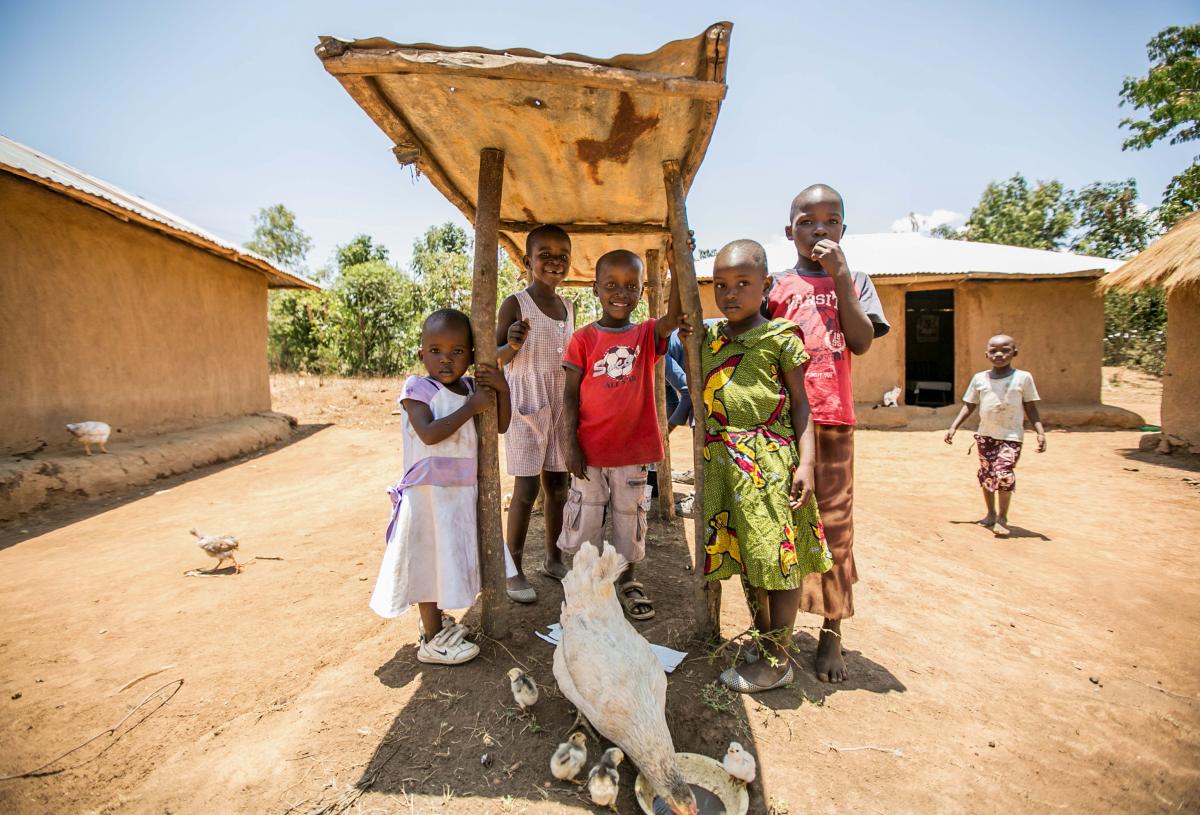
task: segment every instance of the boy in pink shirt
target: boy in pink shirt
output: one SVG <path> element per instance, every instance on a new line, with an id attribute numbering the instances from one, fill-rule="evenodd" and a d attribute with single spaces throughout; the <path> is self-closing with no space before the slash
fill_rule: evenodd
<path id="1" fill-rule="evenodd" d="M 817 444 L 815 492 L 834 566 L 828 573 L 807 575 L 802 590 L 801 610 L 824 616 L 814 670 L 821 681 L 840 682 L 847 678 L 840 623 L 854 614 L 852 586 L 858 579 L 853 556 L 853 436 L 855 421 L 851 373 L 851 354 L 861 355 L 869 349 L 873 340 L 890 330 L 871 279 L 863 273 L 852 273 L 839 243 L 845 231 L 843 200 L 838 192 L 825 184 L 808 186 L 793 199 L 786 235 L 797 247 L 796 267 L 775 275 L 763 309 L 767 316 L 787 319 L 799 325 L 810 360 L 805 367 L 805 388 L 811 407 Z"/>
<path id="2" fill-rule="evenodd" d="M 654 617 L 653 604 L 641 583 L 632 579 L 634 564 L 644 559 L 649 497 L 646 466 L 664 458 L 654 393 L 654 364 L 666 350 L 668 337 L 677 327 L 684 336 L 693 330 L 682 312 L 676 278 L 673 274 L 667 314 L 635 325 L 628 319 L 642 297 L 644 268 L 641 259 L 629 250 L 614 250 L 599 258 L 593 290 L 603 309 L 603 317 L 573 333 L 563 357 L 565 418 L 570 431 L 566 458 L 572 478 L 558 548 L 574 554 L 585 541 L 601 547 L 606 507 L 613 518 L 613 546 L 631 564 L 618 583 L 618 593 L 629 616 L 636 621 Z"/>

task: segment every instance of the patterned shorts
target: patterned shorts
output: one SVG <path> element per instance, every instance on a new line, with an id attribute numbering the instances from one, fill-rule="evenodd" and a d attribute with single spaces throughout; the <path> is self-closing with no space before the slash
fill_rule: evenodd
<path id="1" fill-rule="evenodd" d="M 976 434 L 974 437 L 980 461 L 980 468 L 977 475 L 981 486 L 990 492 L 1002 491 L 1011 492 L 1015 490 L 1015 467 L 1020 457 L 1022 446 L 1021 442 L 1002 440 Z"/>

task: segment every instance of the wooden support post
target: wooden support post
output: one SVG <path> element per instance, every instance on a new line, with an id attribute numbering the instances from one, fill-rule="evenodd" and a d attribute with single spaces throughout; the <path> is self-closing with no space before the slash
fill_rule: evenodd
<path id="1" fill-rule="evenodd" d="M 655 367 L 655 395 L 660 431 L 664 446 L 664 456 L 657 466 L 658 499 L 659 517 L 667 521 L 675 517 L 674 506 L 671 456 L 666 407 L 666 381 L 665 377 L 666 363 L 665 358 L 660 358 Z M 647 286 L 649 290 L 649 311 L 651 316 L 657 318 L 662 316 L 666 300 L 659 249 L 651 249 L 646 251 Z"/>
<path id="2" fill-rule="evenodd" d="M 500 638 L 508 634 L 508 614 L 501 509 L 498 443 L 498 418 L 494 406 L 478 416 L 479 439 L 477 521 L 482 579 L 482 627 L 487 637 Z M 494 148 L 484 148 L 480 153 L 477 202 L 474 222 L 475 232 L 471 311 L 471 322 L 475 345 L 475 362 L 497 365 L 497 354 L 494 340 L 497 307 L 498 231 L 503 180 L 504 152 Z"/>
<path id="3" fill-rule="evenodd" d="M 684 187 L 678 161 L 666 161 L 663 165 L 668 220 L 673 246 L 671 269 L 673 275 L 677 275 L 683 310 L 689 315 L 695 331 L 685 344 L 685 366 L 695 419 L 693 438 L 694 499 L 693 510 L 695 537 L 693 563 L 695 625 L 699 636 L 715 638 L 720 634 L 721 588 L 719 582 L 708 583 L 704 578 L 705 550 L 707 535 L 702 508 L 703 485 L 704 421 L 706 414 L 702 391 L 701 351 L 703 332 L 703 313 L 692 254 L 688 246 L 689 238 Z"/>

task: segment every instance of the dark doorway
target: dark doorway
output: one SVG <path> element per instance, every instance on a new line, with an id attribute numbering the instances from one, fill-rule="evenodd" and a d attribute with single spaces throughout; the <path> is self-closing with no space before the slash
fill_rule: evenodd
<path id="1" fill-rule="evenodd" d="M 911 405 L 942 406 L 955 402 L 954 362 L 954 290 L 945 290 L 910 291 L 906 293 L 906 379 L 905 402 Z"/>

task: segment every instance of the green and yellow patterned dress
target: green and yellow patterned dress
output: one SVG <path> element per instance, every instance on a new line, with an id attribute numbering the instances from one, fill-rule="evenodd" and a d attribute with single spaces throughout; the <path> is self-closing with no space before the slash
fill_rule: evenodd
<path id="1" fill-rule="evenodd" d="M 832 563 L 814 498 L 794 512 L 789 505 L 792 474 L 799 460 L 796 433 L 791 425 L 790 402 L 782 376 L 809 359 L 794 323 L 776 318 L 731 339 L 721 332 L 727 320 L 707 326 L 702 357 L 706 413 L 702 509 L 707 531 L 705 575 L 710 582 L 740 574 L 749 585 L 768 590 L 798 589 L 805 574 L 829 571 Z"/>

